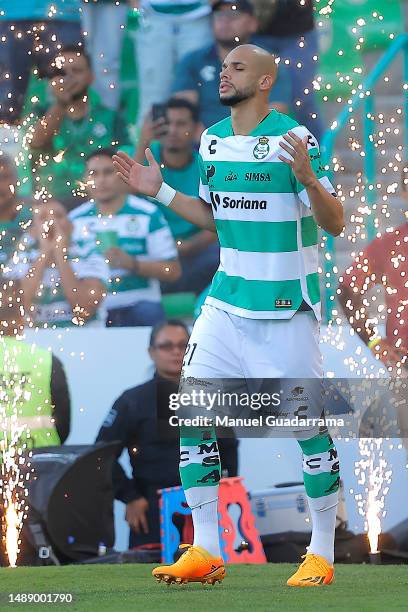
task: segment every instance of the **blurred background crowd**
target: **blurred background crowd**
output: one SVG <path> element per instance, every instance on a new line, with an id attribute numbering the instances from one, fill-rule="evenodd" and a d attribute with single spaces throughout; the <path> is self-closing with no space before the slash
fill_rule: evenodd
<path id="1" fill-rule="evenodd" d="M 0 208 L 1 328 L 0 372 L 3 381 L 5 348 L 14 328 L 104 327 L 152 327 L 144 363 L 153 364 L 154 374 L 146 383 L 122 391 L 105 417 L 98 405 L 98 442 L 119 442 L 118 455 L 127 447 L 131 468 L 131 478 L 115 463 L 114 496 L 125 503 L 131 546 L 159 541 L 160 536 L 157 488 L 178 485 L 178 440 L 157 438 L 157 406 L 162 421 L 168 420 L 168 395 L 176 390 L 189 335 L 188 325 L 197 315 L 220 259 L 216 235 L 195 227 L 155 201 L 129 192 L 113 168 L 112 155 L 120 148 L 143 164 L 147 146 L 161 166 L 164 182 L 192 196 L 199 193 L 198 146 L 202 130 L 229 115 L 229 108 L 219 104 L 218 85 L 222 60 L 235 45 L 252 42 L 276 54 L 279 74 L 271 93 L 270 107 L 293 117 L 323 142 L 337 115 L 397 35 L 404 31 L 403 0 L 335 0 L 333 14 L 321 11 L 320 0 L 0 0 Z M 376 75 L 376 130 L 369 131 L 364 117 L 344 121 L 334 157 L 335 185 L 346 212 L 346 231 L 337 241 L 336 277 L 331 279 L 333 303 L 325 306 L 325 315 L 341 327 L 345 314 L 351 325 L 351 335 L 358 337 L 372 353 L 390 373 L 407 371 L 408 329 L 402 314 L 408 302 L 407 265 L 408 225 L 406 219 L 408 173 L 401 134 L 407 93 L 401 63 Z M 38 393 L 24 403 L 24 422 L 31 427 L 31 447 L 63 444 L 70 434 L 72 415 L 78 415 L 83 396 L 72 411 L 64 366 L 50 351 L 21 342 L 20 367 L 35 378 Z M 238 443 L 232 435 L 220 444 L 225 477 L 238 474 Z M 355 375 L 367 376 L 367 367 L 356 363 L 357 348 L 352 358 L 342 353 L 332 361 L 350 366 Z M 373 161 L 369 177 L 364 156 L 369 141 L 378 149 L 367 155 Z M 345 337 L 325 341 L 340 348 Z M 379 301 L 369 293 L 379 288 L 383 297 Z M 327 275 L 322 279 L 322 289 L 328 288 Z"/>
<path id="2" fill-rule="evenodd" d="M 199 306 L 220 260 L 216 235 L 197 228 L 158 203 L 128 192 L 114 171 L 111 158 L 116 149 L 125 150 L 143 164 L 147 145 L 161 165 L 164 181 L 190 195 L 198 195 L 197 149 L 202 130 L 227 116 L 230 110 L 218 102 L 219 73 L 224 56 L 238 44 L 254 42 L 275 53 L 279 64 L 278 77 L 271 95 L 271 107 L 293 116 L 320 138 L 324 129 L 314 91 L 318 54 L 313 2 L 244 0 L 128 0 L 32 0 L 22 3 L 6 0 L 0 6 L 0 138 L 2 142 L 0 160 L 0 262 L 6 277 L 21 279 L 28 326 L 49 328 L 73 325 L 135 326 L 156 324 L 169 315 L 192 316 L 195 305 Z"/>
<path id="3" fill-rule="evenodd" d="M 113 496 L 126 504 L 126 520 L 130 528 L 129 546 L 160 542 L 158 488 L 179 485 L 178 463 L 179 445 L 177 436 L 159 435 L 157 426 L 169 420 L 169 394 L 176 392 L 189 334 L 188 323 L 198 311 L 220 259 L 216 235 L 197 228 L 157 202 L 129 191 L 113 169 L 112 156 L 119 148 L 145 164 L 145 148 L 150 147 L 168 184 L 190 195 L 199 195 L 198 146 L 202 130 L 226 117 L 230 109 L 219 104 L 218 87 L 222 61 L 235 45 L 252 42 L 275 53 L 279 62 L 278 77 L 271 94 L 270 107 L 296 118 L 320 138 L 324 129 L 312 86 L 317 66 L 317 37 L 312 0 L 264 2 L 258 0 L 28 0 L 24 2 L 4 0 L 0 5 L 0 239 L 2 345 L 0 359 L 4 392 L 8 389 L 7 361 L 13 353 L 32 391 L 19 408 L 19 423 L 26 429 L 19 442 L 31 448 L 63 445 L 70 435 L 75 412 L 63 363 L 49 350 L 13 339 L 16 330 L 71 327 L 153 327 L 144 360 L 152 363 L 154 373 L 147 382 L 123 391 L 106 416 L 98 410 L 99 434 L 88 442 L 116 443 L 117 457 L 126 448 L 131 467 L 127 474 L 116 461 L 113 474 Z M 225 439 L 219 431 L 224 476 L 238 475 L 238 442 L 231 431 Z"/>
<path id="4" fill-rule="evenodd" d="M 271 93 L 270 106 L 306 125 L 324 148 L 334 127 L 339 131 L 333 163 L 335 185 L 346 212 L 346 232 L 336 240 L 336 262 L 332 244 L 326 243 L 329 283 L 322 286 L 325 320 L 332 319 L 339 274 L 353 263 L 352 273 L 340 278 L 341 294 L 354 293 L 353 270 L 363 267 L 350 245 L 362 240 L 362 256 L 366 240 L 405 224 L 406 173 L 401 135 L 403 116 L 403 62 L 371 72 L 375 76 L 376 132 L 357 111 L 337 126 L 337 118 L 377 61 L 404 29 L 405 1 L 383 0 L 379 13 L 377 0 L 337 0 L 335 5 L 318 0 L 78 0 L 2 0 L 0 8 L 0 263 L 5 277 L 21 279 L 28 326 L 51 328 L 76 325 L 137 326 L 153 325 L 172 315 L 191 322 L 198 313 L 220 259 L 217 236 L 194 226 L 155 201 L 128 192 L 113 170 L 111 155 L 120 148 L 144 164 L 148 145 L 162 169 L 164 181 L 190 195 L 198 195 L 197 151 L 202 130 L 227 116 L 230 108 L 220 105 L 218 93 L 219 74 L 224 57 L 238 44 L 253 42 L 275 53 L 279 73 Z M 377 208 L 375 219 L 366 211 L 359 217 L 353 213 L 368 204 Z M 362 304 L 356 302 L 346 313 L 349 319 Z M 361 148 L 372 147 L 367 156 Z"/>

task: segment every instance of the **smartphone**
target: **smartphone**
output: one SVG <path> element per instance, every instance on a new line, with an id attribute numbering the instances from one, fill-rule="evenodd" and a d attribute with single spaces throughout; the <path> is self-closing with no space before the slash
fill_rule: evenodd
<path id="1" fill-rule="evenodd" d="M 162 118 L 166 119 L 167 110 L 167 106 L 164 104 L 153 104 L 152 107 L 152 120 L 155 121 Z"/>

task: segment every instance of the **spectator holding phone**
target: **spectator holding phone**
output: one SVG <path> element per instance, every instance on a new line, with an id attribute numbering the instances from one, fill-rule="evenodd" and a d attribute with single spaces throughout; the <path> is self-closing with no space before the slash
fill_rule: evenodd
<path id="1" fill-rule="evenodd" d="M 85 169 L 85 156 L 96 148 L 126 143 L 127 138 L 123 123 L 114 112 L 103 105 L 95 92 L 90 89 L 94 78 L 89 57 L 84 50 L 79 50 L 73 47 L 65 47 L 56 59 L 56 72 L 50 83 L 55 102 L 44 113 L 35 124 L 30 144 L 34 159 L 33 174 L 35 178 L 35 186 L 49 192 L 69 210 L 84 199 L 77 179 L 83 176 Z"/>
<path id="2" fill-rule="evenodd" d="M 108 261 L 110 270 L 106 306 L 108 310 L 107 326 L 150 326 L 164 319 L 164 312 L 161 303 L 160 281 L 175 280 L 180 276 L 180 270 L 176 247 L 167 223 L 158 207 L 147 199 L 127 194 L 125 183 L 117 176 L 111 157 L 117 152 L 113 149 L 100 149 L 90 154 L 86 162 L 86 181 L 89 195 L 91 199 L 71 212 L 70 217 L 74 227 L 73 240 L 79 251 L 87 250 L 95 243 L 99 253 Z"/>
<path id="3" fill-rule="evenodd" d="M 149 146 L 156 160 L 161 166 L 164 181 L 177 190 L 182 190 L 192 196 L 198 196 L 199 176 L 198 155 L 194 145 L 198 122 L 198 109 L 194 104 L 181 98 L 171 98 L 166 105 L 153 106 L 151 118 L 147 117 L 143 125 L 141 136 L 134 159 L 142 164 L 145 160 L 144 150 Z M 163 293 L 188 291 L 198 294 L 210 283 L 219 263 L 219 245 L 215 234 L 206 230 L 202 230 L 174 213 L 171 209 L 158 203 L 169 225 L 176 243 L 182 270 L 181 278 L 173 282 L 162 282 Z"/>

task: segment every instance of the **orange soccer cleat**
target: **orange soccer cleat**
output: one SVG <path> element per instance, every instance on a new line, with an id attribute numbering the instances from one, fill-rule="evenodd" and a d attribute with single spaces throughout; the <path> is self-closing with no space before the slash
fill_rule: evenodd
<path id="1" fill-rule="evenodd" d="M 169 584 L 173 583 L 180 584 L 191 582 L 200 582 L 204 584 L 214 584 L 223 580 L 226 574 L 224 563 L 222 557 L 213 557 L 204 549 L 198 546 L 194 546 L 189 544 L 183 544 L 179 547 L 187 549 L 176 562 L 171 565 L 162 565 L 157 567 L 152 570 L 152 574 L 158 582 L 163 581 Z"/>
<path id="2" fill-rule="evenodd" d="M 334 567 L 328 563 L 325 558 L 319 555 L 308 553 L 302 557 L 303 562 L 293 576 L 288 579 L 287 584 L 289 586 L 309 586 L 313 587 L 327 585 L 333 581 L 334 577 Z"/>

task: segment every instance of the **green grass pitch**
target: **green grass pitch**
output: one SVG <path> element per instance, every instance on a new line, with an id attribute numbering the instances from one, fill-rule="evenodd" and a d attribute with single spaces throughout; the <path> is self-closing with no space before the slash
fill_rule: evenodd
<path id="1" fill-rule="evenodd" d="M 182 586 L 158 584 L 150 574 L 153 566 L 145 564 L 126 564 L 122 565 L 100 565 L 28 568 L 0 568 L 0 610 L 22 609 L 27 610 L 64 610 L 68 612 L 136 611 L 197 612 L 221 612 L 228 611 L 263 612 L 274 610 L 287 610 L 299 612 L 313 611 L 366 612 L 371 611 L 406 610 L 408 598 L 408 567 L 399 566 L 336 565 L 336 582 L 327 587 L 315 588 L 290 588 L 285 586 L 286 579 L 296 567 L 288 564 L 242 565 L 227 566 L 227 579 L 221 584 L 204 587 L 200 584 L 190 584 Z M 8 593 L 72 593 L 74 600 L 71 604 L 8 604 Z"/>

